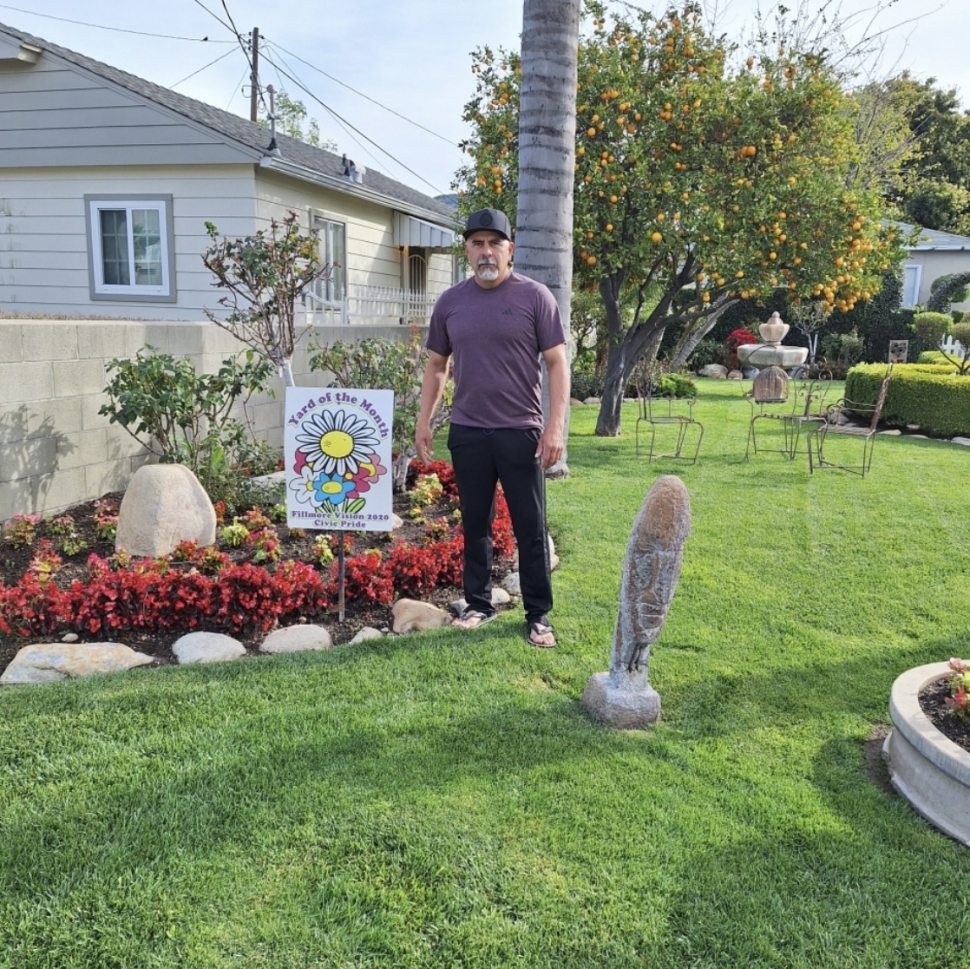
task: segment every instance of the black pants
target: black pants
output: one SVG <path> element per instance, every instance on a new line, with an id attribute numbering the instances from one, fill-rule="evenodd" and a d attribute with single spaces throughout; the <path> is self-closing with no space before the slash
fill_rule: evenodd
<path id="1" fill-rule="evenodd" d="M 469 608 L 491 615 L 491 575 L 493 556 L 492 526 L 495 510 L 496 483 L 501 481 L 518 547 L 520 584 L 526 618 L 530 622 L 542 620 L 553 603 L 545 515 L 545 477 L 534 454 L 540 434 L 538 429 L 485 429 L 452 424 L 448 439 L 459 495 L 464 535 L 464 594 Z"/>

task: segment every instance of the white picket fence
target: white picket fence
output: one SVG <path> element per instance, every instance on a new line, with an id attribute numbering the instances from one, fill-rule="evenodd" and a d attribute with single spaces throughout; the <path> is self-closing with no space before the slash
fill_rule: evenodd
<path id="1" fill-rule="evenodd" d="M 958 357 L 962 359 L 965 355 L 965 351 L 962 345 L 951 336 L 947 335 L 942 344 L 942 349 L 951 356 Z"/>
<path id="2" fill-rule="evenodd" d="M 436 297 L 410 290 L 373 286 L 354 286 L 339 300 L 326 300 L 315 294 L 306 294 L 304 305 L 308 324 L 319 325 L 388 324 L 428 323 Z"/>

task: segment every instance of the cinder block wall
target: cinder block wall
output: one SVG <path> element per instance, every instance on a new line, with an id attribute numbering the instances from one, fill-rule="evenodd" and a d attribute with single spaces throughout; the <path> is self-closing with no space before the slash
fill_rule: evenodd
<path id="1" fill-rule="evenodd" d="M 147 344 L 178 357 L 189 356 L 198 371 L 215 372 L 225 358 L 246 348 L 215 324 L 188 322 L 64 321 L 0 319 L 0 523 L 19 513 L 49 514 L 126 487 L 134 471 L 151 457 L 127 431 L 97 413 L 106 401 L 107 365 L 112 359 L 132 356 Z M 275 399 L 265 394 L 251 399 L 245 411 L 258 436 L 278 447 L 282 446 L 283 381 L 273 379 Z M 370 337 L 407 338 L 408 329 L 400 326 L 362 326 L 316 328 L 311 336 L 318 344 Z M 293 363 L 297 384 L 321 387 L 327 383 L 326 375 L 308 372 L 305 349 L 300 349 Z"/>

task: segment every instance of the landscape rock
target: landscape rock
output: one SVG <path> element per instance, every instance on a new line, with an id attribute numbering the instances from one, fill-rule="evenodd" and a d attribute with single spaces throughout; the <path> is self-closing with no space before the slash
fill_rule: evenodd
<path id="1" fill-rule="evenodd" d="M 958 436 L 951 439 L 951 443 L 952 443 L 964 446 L 970 446 L 970 438 L 962 437 Z"/>
<path id="2" fill-rule="evenodd" d="M 398 634 L 421 631 L 445 626 L 451 624 L 451 617 L 448 612 L 428 603 L 404 598 L 397 601 L 392 608 L 393 626 L 393 631 Z"/>
<path id="3" fill-rule="evenodd" d="M 578 399 L 574 397 L 571 397 L 569 402 L 571 407 L 579 406 L 583 406 L 583 401 Z"/>
<path id="4" fill-rule="evenodd" d="M 597 405 L 601 403 L 600 398 L 596 397 L 588 397 L 583 400 L 583 405 Z"/>
<path id="5" fill-rule="evenodd" d="M 194 632 L 181 637 L 173 645 L 172 650 L 180 665 L 229 661 L 245 655 L 245 647 L 233 638 L 224 634 L 208 632 Z"/>
<path id="6" fill-rule="evenodd" d="M 264 653 L 277 654 L 330 649 L 333 645 L 332 637 L 327 629 L 321 626 L 313 624 L 291 626 L 275 630 L 268 635 L 259 648 Z"/>
<path id="7" fill-rule="evenodd" d="M 78 634 L 72 633 L 67 633 L 61 637 L 61 642 L 69 644 L 78 642 L 79 638 Z"/>
<path id="8" fill-rule="evenodd" d="M 879 433 L 886 436 L 902 436 L 902 432 L 899 428 L 894 428 L 881 431 Z M 915 437 L 916 435 L 912 435 Z"/>
<path id="9" fill-rule="evenodd" d="M 196 541 L 202 546 L 214 545 L 216 534 L 216 515 L 212 503 L 196 477 L 188 467 L 176 464 L 143 465 L 137 470 L 127 488 L 119 510 L 116 549 L 124 549 L 134 556 L 155 557 L 170 554 L 181 541 Z"/>
<path id="10" fill-rule="evenodd" d="M 134 651 L 123 644 L 101 642 L 80 644 L 38 644 L 22 647 L 0 677 L 0 684 L 6 685 L 51 682 L 95 674 L 121 671 L 153 663 L 152 657 Z"/>
<path id="11" fill-rule="evenodd" d="M 365 626 L 355 634 L 355 635 L 349 642 L 352 644 L 358 643 L 377 638 L 383 638 L 382 632 L 372 627 Z"/>
<path id="12" fill-rule="evenodd" d="M 403 527 L 404 523 L 403 519 L 397 514 L 392 512 L 391 519 L 391 530 L 399 529 Z"/>
<path id="13" fill-rule="evenodd" d="M 519 572 L 515 571 L 510 573 L 502 580 L 502 588 L 511 596 L 521 596 L 521 588 Z"/>
<path id="14" fill-rule="evenodd" d="M 491 594 L 491 603 L 493 607 L 507 606 L 511 603 L 511 598 L 508 592 L 503 588 L 497 586 L 493 586 Z M 468 607 L 467 601 L 463 598 L 450 602 L 447 609 L 456 617 L 460 617 Z"/>
<path id="15" fill-rule="evenodd" d="M 718 364 L 709 364 L 698 370 L 698 376 L 716 379 L 726 379 L 728 375 L 728 369 L 722 365 Z"/>

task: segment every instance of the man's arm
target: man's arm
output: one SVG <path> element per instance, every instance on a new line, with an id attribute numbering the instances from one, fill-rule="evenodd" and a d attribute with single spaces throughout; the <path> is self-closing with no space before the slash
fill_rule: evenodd
<path id="1" fill-rule="evenodd" d="M 420 398 L 420 409 L 416 431 L 416 446 L 418 459 L 424 463 L 433 457 L 431 419 L 444 390 L 448 372 L 449 358 L 430 350 L 423 377 Z"/>
<path id="2" fill-rule="evenodd" d="M 541 353 L 546 366 L 549 382 L 549 399 L 550 403 L 549 416 L 538 443 L 536 454 L 541 466 L 545 470 L 551 467 L 561 459 L 564 448 L 564 433 L 565 413 L 569 398 L 570 376 L 565 344 L 561 344 Z"/>

